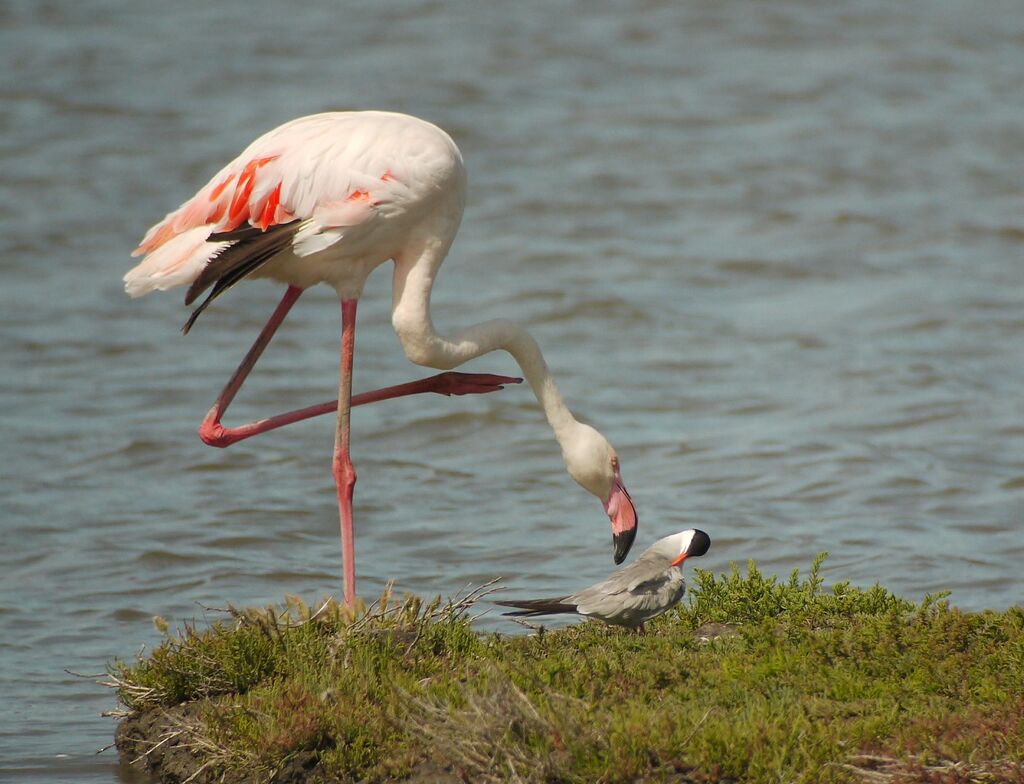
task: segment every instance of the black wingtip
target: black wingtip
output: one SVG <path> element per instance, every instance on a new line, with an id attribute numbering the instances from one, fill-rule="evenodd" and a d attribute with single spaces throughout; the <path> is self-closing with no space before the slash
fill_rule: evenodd
<path id="1" fill-rule="evenodd" d="M 577 613 L 576 604 L 566 602 L 567 596 L 553 598 L 529 600 L 509 601 L 500 601 L 496 600 L 492 603 L 500 606 L 516 608 L 515 611 L 503 613 L 504 616 L 513 616 L 528 617 L 551 614 L 566 613 Z"/>
<path id="2" fill-rule="evenodd" d="M 197 319 L 219 292 L 215 289 L 210 295 L 206 297 L 200 305 L 194 309 L 181 329 L 183 335 L 187 335 Z"/>
<path id="3" fill-rule="evenodd" d="M 201 309 L 197 309 L 193 311 L 188 319 L 182 327 L 181 330 L 182 335 L 187 335 L 198 317 Z"/>
<path id="4" fill-rule="evenodd" d="M 278 224 L 264 230 L 258 226 L 247 225 L 227 232 L 216 232 L 207 237 L 207 243 L 231 243 L 215 252 L 185 293 L 185 304 L 190 305 L 212 285 L 213 292 L 193 316 L 197 316 L 208 302 L 260 267 L 276 255 L 288 247 L 302 223 L 297 219 L 285 223 Z"/>

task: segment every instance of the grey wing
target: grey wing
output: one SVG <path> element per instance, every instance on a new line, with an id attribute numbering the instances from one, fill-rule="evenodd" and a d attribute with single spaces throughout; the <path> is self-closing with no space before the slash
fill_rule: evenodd
<path id="1" fill-rule="evenodd" d="M 639 560 L 626 569 L 621 570 L 605 581 L 597 584 L 573 596 L 579 613 L 629 625 L 638 624 L 667 610 L 681 599 L 685 591 L 685 583 L 680 572 L 662 563 L 643 563 Z"/>
<path id="2" fill-rule="evenodd" d="M 658 580 L 665 577 L 670 569 L 670 562 L 667 558 L 647 551 L 633 563 L 612 573 L 608 578 L 579 593 L 575 597 L 580 597 L 592 591 L 599 591 L 603 593 L 616 593 L 633 590 L 639 586 L 651 580 Z"/>
<path id="3" fill-rule="evenodd" d="M 647 613 L 647 617 L 652 617 L 668 610 L 680 601 L 685 593 L 685 581 L 678 570 L 673 569 L 665 574 L 664 580 L 650 581 L 636 588 L 633 593 L 636 598 L 636 609 Z"/>

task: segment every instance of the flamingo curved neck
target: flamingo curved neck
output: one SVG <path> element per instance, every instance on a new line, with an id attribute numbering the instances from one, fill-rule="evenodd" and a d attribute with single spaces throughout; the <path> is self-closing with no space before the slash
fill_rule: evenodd
<path id="1" fill-rule="evenodd" d="M 523 327 L 509 320 L 492 320 L 463 329 L 448 337 L 437 334 L 431 325 L 428 339 L 430 344 L 430 365 L 442 369 L 451 369 L 492 351 L 503 350 L 510 354 L 517 363 L 533 391 L 557 440 L 562 444 L 572 436 L 574 430 L 579 424 L 566 404 L 535 340 Z"/>
<path id="2" fill-rule="evenodd" d="M 572 436 L 573 430 L 579 424 L 566 404 L 536 341 L 525 328 L 509 320 L 496 320 L 482 323 L 456 333 L 453 345 L 464 350 L 469 347 L 471 354 L 474 344 L 482 346 L 489 344 L 494 347 L 481 351 L 477 356 L 495 349 L 505 350 L 514 358 L 531 387 L 559 443 Z"/>
<path id="3" fill-rule="evenodd" d="M 429 311 L 430 288 L 433 280 L 429 265 L 416 264 L 406 265 L 397 261 L 393 292 L 392 323 L 408 358 L 414 363 L 444 370 L 452 369 L 473 359 L 496 350 L 504 350 L 514 358 L 531 387 L 563 451 L 581 425 L 568 408 L 553 378 L 536 341 L 524 328 L 512 321 L 501 319 L 484 322 L 460 330 L 449 337 L 438 334 L 434 328 Z"/>

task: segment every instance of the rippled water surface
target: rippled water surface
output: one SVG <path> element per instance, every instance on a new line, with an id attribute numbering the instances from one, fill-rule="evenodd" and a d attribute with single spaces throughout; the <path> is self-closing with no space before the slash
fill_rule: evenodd
<path id="1" fill-rule="evenodd" d="M 530 325 L 573 408 L 615 443 L 642 520 L 638 551 L 658 536 L 697 524 L 715 539 L 703 566 L 718 570 L 753 557 L 769 572 L 786 573 L 827 548 L 829 578 L 882 583 L 913 598 L 946 589 L 963 608 L 1004 607 L 1021 601 L 1024 503 L 1024 166 L 1024 9 L 1018 2 L 600 2 L 491 4 L 429 2 L 342 4 L 322 0 L 261 8 L 231 3 L 10 2 L 0 7 L 0 330 L 2 439 L 0 663 L 0 778 L 23 781 L 127 781 L 112 752 L 92 753 L 112 740 L 111 694 L 64 671 L 90 673 L 159 639 L 148 619 L 202 617 L 202 606 L 271 603 L 290 591 L 312 598 L 341 589 L 337 522 L 329 464 L 334 425 L 324 417 L 217 452 L 199 443 L 194 429 L 280 295 L 268 282 L 242 286 L 218 302 L 185 339 L 179 292 L 130 302 L 119 283 L 137 238 L 259 133 L 294 116 L 335 108 L 388 108 L 425 116 L 449 130 L 464 151 L 471 178 L 464 226 L 435 289 L 435 323 L 443 332 L 500 315 Z M 402 590 L 446 594 L 500 575 L 519 596 L 566 592 L 603 576 L 612 566 L 608 525 L 599 504 L 573 483 L 528 388 L 477 398 L 411 398 L 357 410 L 354 419 L 360 592 L 372 596 L 392 577 Z M 333 292 L 323 287 L 304 296 L 231 411 L 231 423 L 330 398 L 336 386 L 339 315 Z M 389 279 L 384 267 L 371 278 L 360 309 L 355 387 L 362 390 L 426 375 L 407 362 L 388 324 Z M 476 360 L 470 370 L 517 374 L 507 355 Z"/>

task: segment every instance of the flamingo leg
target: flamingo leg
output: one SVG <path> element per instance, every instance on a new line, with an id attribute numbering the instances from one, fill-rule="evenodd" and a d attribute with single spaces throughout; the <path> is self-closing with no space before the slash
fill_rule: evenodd
<path id="1" fill-rule="evenodd" d="M 350 421 L 352 376 L 357 299 L 342 300 L 342 331 L 340 373 L 337 410 L 337 421 L 333 465 L 333 473 L 336 483 L 340 520 L 343 563 L 345 604 L 352 606 L 355 600 L 355 570 L 352 502 L 354 487 L 357 478 L 350 456 Z"/>
<path id="2" fill-rule="evenodd" d="M 201 423 L 199 433 L 201 440 L 209 446 L 225 448 L 244 439 L 313 417 L 338 411 L 338 399 L 279 414 L 235 427 L 225 427 L 220 421 L 248 375 L 303 290 L 297 287 L 289 286 L 275 311 Z M 502 389 L 504 384 L 521 383 L 522 379 L 500 375 L 445 372 L 428 378 L 358 394 L 351 397 L 350 403 L 352 407 L 399 397 L 430 392 L 447 395 L 484 394 Z"/>
<path id="3" fill-rule="evenodd" d="M 221 418 L 284 319 L 303 291 L 300 287 L 289 286 L 275 310 L 255 341 L 229 380 L 200 425 L 199 432 L 200 438 L 209 445 L 226 446 L 229 443 L 222 443 L 226 430 L 220 423 Z"/>
<path id="4" fill-rule="evenodd" d="M 210 409 L 199 428 L 200 438 L 209 446 L 226 447 L 246 438 L 319 415 L 334 412 L 338 414 L 333 470 L 338 493 L 345 583 L 345 602 L 351 605 L 355 599 L 354 552 L 352 500 L 356 475 L 349 456 L 350 407 L 393 398 L 428 392 L 447 395 L 481 394 L 499 390 L 507 383 L 520 383 L 523 379 L 498 375 L 446 372 L 427 378 L 351 396 L 351 384 L 356 308 L 357 300 L 342 301 L 342 343 L 339 397 L 335 400 L 284 413 L 234 428 L 227 428 L 221 424 L 221 419 L 247 377 L 304 289 L 290 285 L 272 315 Z"/>
<path id="5" fill-rule="evenodd" d="M 351 407 L 411 395 L 431 392 L 444 395 L 485 394 L 503 389 L 504 384 L 522 383 L 520 378 L 489 374 L 458 373 L 449 371 L 427 378 L 353 395 L 351 399 Z M 219 421 L 227 407 L 215 408 L 211 410 L 200 429 L 200 436 L 207 445 L 223 448 L 256 435 L 271 431 L 290 424 L 325 414 L 338 412 L 338 399 L 329 401 L 258 420 L 251 423 L 234 427 L 223 426 Z"/>

